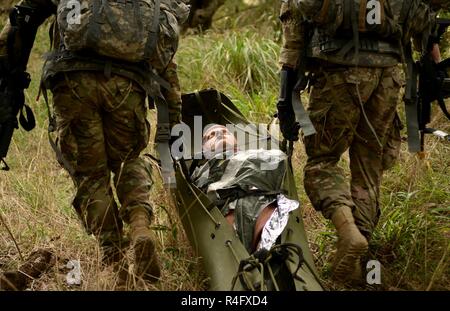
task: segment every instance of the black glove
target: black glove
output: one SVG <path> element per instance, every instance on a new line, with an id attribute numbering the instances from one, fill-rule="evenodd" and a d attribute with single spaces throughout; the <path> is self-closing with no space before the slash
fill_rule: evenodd
<path id="1" fill-rule="evenodd" d="M 13 94 L 8 94 L 0 91 L 0 124 L 2 124 L 12 120 L 16 119 L 16 116 L 13 105 L 14 101 L 13 98 L 14 98 Z M 19 94 L 17 95 L 23 95 L 23 93 Z"/>
<path id="2" fill-rule="evenodd" d="M 282 133 L 284 138 L 289 141 L 295 141 L 299 140 L 299 136 L 300 124 L 296 120 L 295 115 L 292 104 L 292 93 L 295 86 L 296 80 L 296 72 L 291 68 L 283 67 L 281 74 L 281 79 L 280 96 L 277 105 L 277 114 L 279 121 L 280 125 L 280 129 Z"/>
<path id="3" fill-rule="evenodd" d="M 12 103 L 15 102 L 11 99 L 15 96 L 7 91 L 8 78 L 11 78 L 7 69 L 7 57 L 0 57 L 0 124 L 3 124 L 9 120 L 16 118 L 13 107 Z"/>

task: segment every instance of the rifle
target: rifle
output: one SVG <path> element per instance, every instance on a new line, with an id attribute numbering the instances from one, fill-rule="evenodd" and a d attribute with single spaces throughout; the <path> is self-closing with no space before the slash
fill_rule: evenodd
<path id="1" fill-rule="evenodd" d="M 12 10 L 10 15 L 11 29 L 8 34 L 7 43 L 7 56 L 0 59 L 0 166 L 0 170 L 9 170 L 9 166 L 4 159 L 7 155 L 14 130 L 18 128 L 18 123 L 27 131 L 31 131 L 35 126 L 35 119 L 31 108 L 25 104 L 24 90 L 28 88 L 31 80 L 29 75 L 26 71 L 26 66 L 33 43 L 35 31 L 29 31 L 29 28 L 23 27 L 23 25 L 29 23 L 30 10 L 25 7 L 17 6 Z M 15 49 L 20 46 L 19 52 Z M 19 122 L 17 119 L 19 115 Z"/>
<path id="2" fill-rule="evenodd" d="M 437 64 L 430 56 L 433 45 L 439 43 L 441 38 L 450 25 L 450 19 L 437 19 L 437 28 L 435 36 L 431 36 L 428 45 L 428 52 L 419 59 L 415 64 L 412 59 L 412 54 L 407 54 L 408 64 L 408 83 L 407 83 L 405 100 L 408 125 L 408 143 L 410 152 L 424 152 L 425 134 L 431 134 L 450 142 L 450 134 L 440 130 L 428 127 L 428 125 L 431 121 L 431 113 L 432 103 L 436 101 L 444 115 L 450 120 L 450 114 L 445 105 L 445 99 L 450 97 L 450 78 L 448 70 L 450 69 L 450 58 L 443 61 Z"/>
<path id="3" fill-rule="evenodd" d="M 7 156 L 8 151 L 14 130 L 18 128 L 17 116 L 20 112 L 19 121 L 22 127 L 27 131 L 32 130 L 35 126 L 35 122 L 33 114 L 30 107 L 25 104 L 24 89 L 28 88 L 30 81 L 29 74 L 25 72 L 11 74 L 0 70 L 0 158 L 1 170 L 9 170 L 9 167 L 4 158 Z M 23 111 L 23 110 L 25 108 L 26 118 Z"/>

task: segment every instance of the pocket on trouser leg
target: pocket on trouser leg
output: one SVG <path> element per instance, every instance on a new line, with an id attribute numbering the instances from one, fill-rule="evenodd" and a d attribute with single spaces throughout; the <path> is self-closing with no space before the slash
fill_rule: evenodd
<path id="1" fill-rule="evenodd" d="M 316 134 L 305 138 L 306 151 L 309 157 L 318 157 L 331 155 L 339 157 L 347 150 L 354 137 L 354 129 L 359 118 L 359 110 L 354 104 L 352 96 L 348 91 L 348 84 L 345 83 L 335 74 L 328 76 L 326 84 L 323 88 L 317 88 L 315 84 L 311 97 L 311 101 L 308 109 L 311 120 L 317 132 Z"/>

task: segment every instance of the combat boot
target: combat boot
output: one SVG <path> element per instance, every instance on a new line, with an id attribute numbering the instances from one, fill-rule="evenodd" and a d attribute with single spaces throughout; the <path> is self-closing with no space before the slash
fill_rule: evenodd
<path id="1" fill-rule="evenodd" d="M 332 214 L 332 221 L 337 230 L 338 236 L 337 252 L 335 258 L 333 266 L 333 275 L 336 280 L 345 283 L 345 282 L 362 278 L 361 269 L 356 268 L 360 263 L 361 257 L 368 251 L 368 243 L 365 237 L 361 233 L 355 224 L 351 209 L 350 207 L 345 206 L 341 206 Z"/>
<path id="2" fill-rule="evenodd" d="M 148 211 L 142 208 L 143 209 L 135 209 L 130 212 L 131 240 L 133 245 L 135 258 L 135 275 L 143 279 L 152 282 L 157 282 L 161 274 L 158 257 L 157 256 L 153 233 L 150 228 L 150 216 Z"/>

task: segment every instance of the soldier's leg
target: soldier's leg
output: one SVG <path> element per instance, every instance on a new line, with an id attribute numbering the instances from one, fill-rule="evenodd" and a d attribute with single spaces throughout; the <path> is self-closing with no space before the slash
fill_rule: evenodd
<path id="1" fill-rule="evenodd" d="M 360 117 L 358 107 L 354 102 L 353 96 L 348 90 L 348 86 L 343 76 L 346 72 L 335 72 L 319 76 L 313 87 L 308 108 L 311 120 L 316 129 L 317 133 L 304 139 L 305 147 L 308 158 L 304 171 L 304 184 L 306 192 L 316 210 L 321 211 L 326 218 L 330 219 L 336 208 L 343 205 L 353 208 L 353 204 L 349 188 L 349 183 L 346 179 L 343 169 L 338 164 L 342 154 L 347 150 L 353 140 L 355 129 Z"/>
<path id="2" fill-rule="evenodd" d="M 87 231 L 97 237 L 104 252 L 104 262 L 110 263 L 121 259 L 120 246 L 122 235 L 122 223 L 118 215 L 118 210 L 113 198 L 110 183 L 110 172 L 108 168 L 104 141 L 102 116 L 99 112 L 96 88 L 95 76 L 88 73 L 71 73 L 59 79 L 52 90 L 54 97 L 54 109 L 57 120 L 58 148 L 67 162 L 63 166 L 69 164 L 72 175 L 77 191 L 73 201 L 73 205 L 81 219 Z"/>
<path id="3" fill-rule="evenodd" d="M 114 181 L 118 198 L 121 204 L 121 215 L 125 222 L 131 224 L 131 236 L 135 252 L 136 262 L 136 271 L 138 275 L 150 280 L 155 280 L 161 275 L 156 255 L 153 235 L 149 227 L 153 212 L 150 202 L 150 193 L 153 182 L 151 175 L 151 165 L 148 158 L 140 155 L 141 151 L 148 145 L 150 127 L 146 119 L 147 109 L 145 102 L 145 94 L 141 88 L 127 79 L 115 76 L 108 81 L 104 81 L 101 87 L 104 100 L 104 109 L 109 110 L 104 118 L 106 151 L 108 156 L 108 163 L 114 173 Z"/>
<path id="4" fill-rule="evenodd" d="M 340 281 L 347 281 L 352 274 L 360 274 L 357 269 L 360 257 L 367 251 L 367 241 L 361 234 L 355 224 L 352 212 L 354 205 L 350 192 L 350 188 L 343 171 L 338 165 L 341 156 L 353 142 L 356 132 L 356 128 L 361 116 L 358 99 L 359 97 L 355 87 L 356 83 L 360 82 L 360 94 L 363 101 L 368 99 L 376 86 L 377 74 L 376 70 L 363 70 L 349 69 L 344 72 L 328 73 L 326 79 L 320 77 L 315 85 L 311 96 L 309 108 L 311 119 L 317 131 L 316 136 L 305 138 L 305 144 L 308 160 L 305 169 L 305 177 L 304 182 L 306 191 L 315 209 L 321 211 L 325 217 L 331 219 L 337 230 L 338 238 L 337 251 L 333 266 L 334 277 Z"/>
<path id="5" fill-rule="evenodd" d="M 383 152 L 383 160 L 382 158 L 383 166 L 383 171 L 387 170 L 393 167 L 399 156 L 401 145 L 401 130 L 403 129 L 403 125 L 397 112 L 394 117 L 394 121 L 391 127 L 388 131 L 388 136 Z"/>
<path id="6" fill-rule="evenodd" d="M 380 214 L 380 204 L 379 199 L 380 185 L 384 169 L 391 167 L 398 153 L 400 142 L 398 123 L 395 118 L 396 114 L 396 108 L 399 97 L 400 86 L 395 77 L 399 74 L 397 68 L 388 68 L 384 70 L 377 88 L 369 100 L 364 107 L 367 116 L 370 121 L 370 126 L 365 119 L 361 118 L 357 129 L 358 137 L 354 140 L 350 150 L 350 166 L 352 175 L 351 188 L 352 197 L 356 207 L 354 214 L 356 223 L 361 232 L 369 239 L 374 229 L 378 222 Z M 375 131 L 376 135 L 372 132 Z"/>

